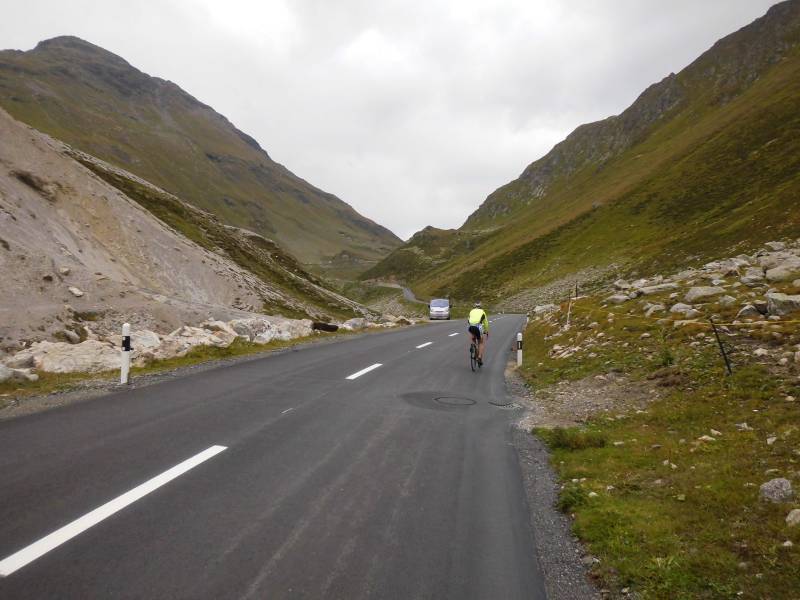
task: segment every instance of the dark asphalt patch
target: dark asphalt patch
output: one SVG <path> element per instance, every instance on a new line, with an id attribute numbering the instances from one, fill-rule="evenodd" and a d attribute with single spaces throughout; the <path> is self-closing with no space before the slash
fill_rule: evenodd
<path id="1" fill-rule="evenodd" d="M 469 398 L 452 396 L 444 396 L 442 397 L 438 397 L 434 399 L 435 402 L 451 407 L 465 407 L 470 406 L 476 404 L 475 400 Z"/>

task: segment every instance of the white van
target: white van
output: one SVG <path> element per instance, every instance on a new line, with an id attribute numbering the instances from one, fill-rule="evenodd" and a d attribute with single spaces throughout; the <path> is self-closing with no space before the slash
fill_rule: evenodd
<path id="1" fill-rule="evenodd" d="M 429 318 L 432 320 L 450 320 L 450 303 L 448 299 L 432 299 L 429 304 Z"/>

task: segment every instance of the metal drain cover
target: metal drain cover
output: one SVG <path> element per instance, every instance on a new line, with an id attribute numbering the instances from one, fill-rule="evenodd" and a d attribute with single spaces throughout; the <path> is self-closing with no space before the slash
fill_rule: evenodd
<path id="1" fill-rule="evenodd" d="M 470 406 L 476 404 L 476 401 L 472 399 L 463 397 L 447 396 L 440 397 L 436 397 L 434 402 L 448 406 Z"/>

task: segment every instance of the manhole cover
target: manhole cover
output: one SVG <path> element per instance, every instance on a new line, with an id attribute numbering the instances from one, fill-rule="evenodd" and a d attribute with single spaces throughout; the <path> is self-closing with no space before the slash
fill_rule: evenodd
<path id="1" fill-rule="evenodd" d="M 468 406 L 476 404 L 476 401 L 469 398 L 461 397 L 444 396 L 435 398 L 435 402 L 448 406 Z"/>

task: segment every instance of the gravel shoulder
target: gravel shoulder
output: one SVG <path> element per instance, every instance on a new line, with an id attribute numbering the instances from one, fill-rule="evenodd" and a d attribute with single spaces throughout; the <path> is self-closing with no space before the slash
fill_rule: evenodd
<path id="1" fill-rule="evenodd" d="M 535 402 L 519 376 L 509 365 L 505 373 L 508 391 L 515 404 L 523 408 L 526 414 L 513 425 L 512 438 L 517 453 L 529 509 L 530 523 L 548 598 L 552 600 L 599 599 L 601 594 L 588 577 L 588 569 L 596 559 L 588 555 L 580 543 L 571 532 L 571 525 L 568 517 L 555 508 L 559 486 L 555 473 L 550 466 L 550 455 L 544 444 L 530 433 L 530 428 L 523 428 L 530 419 L 530 414 L 535 411 Z"/>

